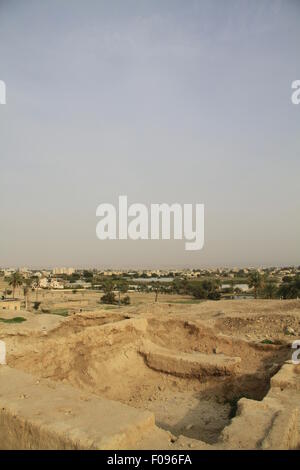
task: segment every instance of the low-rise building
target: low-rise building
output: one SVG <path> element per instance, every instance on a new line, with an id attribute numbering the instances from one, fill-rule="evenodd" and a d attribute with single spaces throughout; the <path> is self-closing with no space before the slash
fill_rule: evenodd
<path id="1" fill-rule="evenodd" d="M 21 309 L 21 301 L 18 299 L 4 299 L 0 300 L 0 310 L 13 310 L 20 311 Z"/>
<path id="2" fill-rule="evenodd" d="M 64 289 L 64 285 L 55 279 L 51 279 L 48 285 L 49 285 L 50 288 L 55 289 Z"/>

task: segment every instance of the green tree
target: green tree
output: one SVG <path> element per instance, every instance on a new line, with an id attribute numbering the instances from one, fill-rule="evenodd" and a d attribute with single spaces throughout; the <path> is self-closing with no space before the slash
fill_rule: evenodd
<path id="1" fill-rule="evenodd" d="M 264 286 L 263 289 L 263 294 L 265 298 L 271 299 L 275 298 L 277 293 L 277 287 L 275 282 L 273 281 L 267 281 Z"/>
<path id="2" fill-rule="evenodd" d="M 118 300 L 119 308 L 121 305 L 121 293 L 124 294 L 128 292 L 128 282 L 125 280 L 121 280 L 116 283 L 116 286 L 118 290 Z"/>
<path id="3" fill-rule="evenodd" d="M 108 304 L 115 304 L 117 303 L 115 295 L 113 291 L 112 291 L 105 293 L 101 298 L 101 303 Z"/>
<path id="4" fill-rule="evenodd" d="M 279 288 L 278 291 L 279 298 L 280 297 L 284 299 L 300 298 L 300 276 L 298 275 L 297 275 L 288 282 L 283 282 Z"/>
<path id="5" fill-rule="evenodd" d="M 152 286 L 155 292 L 155 302 L 159 301 L 158 300 L 158 294 L 160 293 L 161 289 L 161 283 L 157 281 L 152 283 Z"/>
<path id="6" fill-rule="evenodd" d="M 22 286 L 23 280 L 23 278 L 20 272 L 17 269 L 11 276 L 9 280 L 9 284 L 12 288 L 13 298 L 15 298 L 15 291 L 17 287 Z"/>
<path id="7" fill-rule="evenodd" d="M 262 288 L 263 284 L 263 278 L 261 274 L 257 271 L 253 271 L 255 272 L 250 273 L 248 281 L 250 289 L 251 288 L 253 288 L 254 292 L 254 298 L 257 299 L 258 290 Z"/>
<path id="8" fill-rule="evenodd" d="M 172 286 L 172 290 L 177 294 L 188 294 L 189 290 L 189 284 L 187 280 L 186 279 L 174 278 L 171 285 Z"/>
<path id="9" fill-rule="evenodd" d="M 103 291 L 106 293 L 109 293 L 113 291 L 114 287 L 114 285 L 112 281 L 110 280 L 105 280 L 102 287 L 103 287 Z"/>
<path id="10" fill-rule="evenodd" d="M 219 300 L 221 296 L 219 289 L 219 284 L 220 283 L 215 280 L 211 280 L 207 279 L 199 282 L 191 282 L 190 285 L 190 292 L 196 299 L 200 299 Z"/>

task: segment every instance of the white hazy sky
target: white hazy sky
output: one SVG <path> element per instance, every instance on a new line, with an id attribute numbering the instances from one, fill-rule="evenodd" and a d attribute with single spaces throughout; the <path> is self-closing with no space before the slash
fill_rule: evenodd
<path id="1" fill-rule="evenodd" d="M 300 264 L 300 206 L 299 189 L 300 163 L 300 107 L 291 103 L 291 82 L 300 78 L 299 48 L 300 40 L 300 2 L 296 0 L 85 0 L 0 0 L 0 78 L 7 84 L 7 104 L 0 107 L 0 265 L 41 267 L 57 265 L 88 266 L 136 267 Z M 119 194 L 127 194 L 129 202 L 152 203 L 205 203 L 205 248 L 198 252 L 185 252 L 184 241 L 99 241 L 96 237 L 96 207 L 102 202 L 116 203 Z"/>

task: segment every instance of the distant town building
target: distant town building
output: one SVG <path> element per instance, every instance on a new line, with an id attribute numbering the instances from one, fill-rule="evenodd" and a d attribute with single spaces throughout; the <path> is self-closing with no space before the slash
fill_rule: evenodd
<path id="1" fill-rule="evenodd" d="M 73 268 L 67 268 L 63 267 L 61 268 L 54 268 L 52 271 L 53 275 L 57 275 L 61 274 L 72 275 L 75 271 L 75 269 Z"/>
<path id="2" fill-rule="evenodd" d="M 64 289 L 64 285 L 55 279 L 51 279 L 49 282 L 48 287 L 52 288 L 53 289 Z"/>

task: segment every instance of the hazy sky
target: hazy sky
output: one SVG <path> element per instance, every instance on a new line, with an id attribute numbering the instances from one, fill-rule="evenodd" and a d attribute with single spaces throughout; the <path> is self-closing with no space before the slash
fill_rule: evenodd
<path id="1" fill-rule="evenodd" d="M 141 266 L 150 267 L 179 266 L 300 264 L 300 206 L 299 187 L 300 165 L 300 107 L 291 103 L 291 82 L 300 78 L 300 2 L 296 0 L 99 0 L 0 0 L 0 78 L 7 84 L 7 104 L 0 107 L 0 266 Z M 120 194 L 128 195 L 129 203 L 205 203 L 205 246 L 201 252 L 184 251 L 184 241 L 100 241 L 96 238 L 96 207 L 102 202 L 116 203 Z"/>

